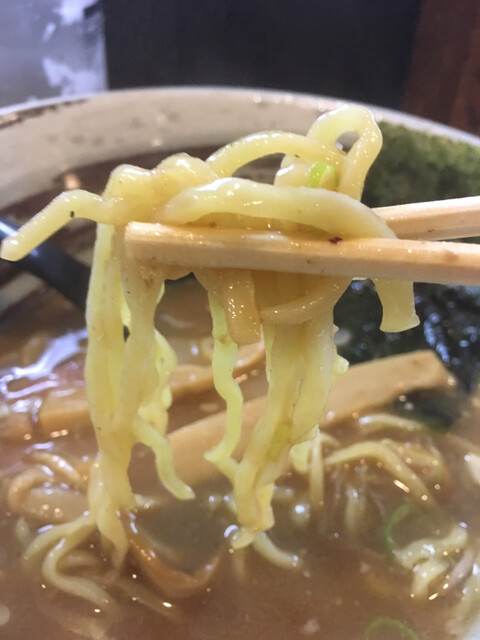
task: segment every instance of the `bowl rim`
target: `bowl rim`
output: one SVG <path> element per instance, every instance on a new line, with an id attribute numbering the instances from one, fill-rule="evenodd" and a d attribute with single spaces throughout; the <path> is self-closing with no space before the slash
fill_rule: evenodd
<path id="1" fill-rule="evenodd" d="M 358 104 L 371 109 L 380 120 L 387 120 L 395 124 L 403 124 L 416 130 L 433 132 L 437 135 L 442 135 L 454 138 L 476 146 L 480 144 L 480 136 L 431 119 L 395 109 L 369 103 L 321 94 L 264 88 L 245 88 L 234 86 L 212 85 L 167 85 L 163 86 L 114 89 L 99 92 L 32 100 L 0 107 L 0 129 L 32 115 L 41 116 L 43 112 L 56 108 L 98 99 L 110 95 L 115 101 L 118 97 L 131 95 L 146 96 L 152 94 L 167 98 L 183 100 L 187 97 L 200 97 L 206 95 L 220 99 L 241 99 L 258 103 L 265 100 L 281 103 L 290 103 L 303 108 L 310 106 L 333 109 L 344 104 Z"/>

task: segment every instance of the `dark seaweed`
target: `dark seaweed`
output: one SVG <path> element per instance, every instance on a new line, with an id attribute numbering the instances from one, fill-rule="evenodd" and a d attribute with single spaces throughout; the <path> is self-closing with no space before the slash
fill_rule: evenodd
<path id="1" fill-rule="evenodd" d="M 418 285 L 419 294 L 416 304 L 417 312 L 422 320 L 424 336 L 427 344 L 435 350 L 449 370 L 455 374 L 467 390 L 472 390 L 480 381 L 480 328 L 479 324 L 480 312 L 480 289 L 475 287 L 466 287 L 423 285 Z"/>
<path id="2" fill-rule="evenodd" d="M 473 287 L 443 286 L 424 284 L 415 285 L 416 309 L 421 321 L 420 326 L 402 333 L 384 333 L 380 331 L 381 315 L 381 307 L 372 284 L 368 281 L 355 281 L 335 307 L 335 323 L 345 331 L 348 339 L 340 341 L 339 352 L 353 364 L 370 359 L 407 352 L 415 349 L 430 348 L 434 349 L 445 365 L 458 379 L 466 391 L 471 391 L 480 381 L 480 289 Z"/>
<path id="3" fill-rule="evenodd" d="M 453 423 L 461 416 L 462 410 L 466 402 L 466 395 L 458 387 L 454 387 L 448 391 L 433 389 L 416 391 L 400 397 L 394 404 L 394 408 L 395 412 L 410 419 L 416 420 L 426 425 L 435 430 L 442 431 L 448 430 Z"/>
<path id="4" fill-rule="evenodd" d="M 374 207 L 475 195 L 480 194 L 480 148 L 439 136 L 434 136 L 413 131 L 404 127 L 381 122 L 380 126 L 383 135 L 384 143 L 379 156 L 368 174 L 362 200 L 369 206 Z"/>

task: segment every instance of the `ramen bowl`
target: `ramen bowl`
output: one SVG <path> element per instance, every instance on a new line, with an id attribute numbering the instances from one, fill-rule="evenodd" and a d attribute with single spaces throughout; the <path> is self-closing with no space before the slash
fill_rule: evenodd
<path id="1" fill-rule="evenodd" d="M 0 209 L 17 224 L 28 218 L 62 190 L 81 187 L 100 192 L 112 167 L 126 161 L 150 168 L 168 154 L 182 150 L 205 157 L 209 152 L 234 139 L 256 131 L 280 129 L 304 133 L 318 116 L 341 105 L 339 101 L 322 97 L 255 90 L 174 88 L 119 92 L 10 108 L 0 112 Z M 66 470 L 52 469 L 65 452 L 67 463 L 72 452 L 61 442 L 69 428 L 38 404 L 38 397 L 25 394 L 24 386 L 10 387 L 13 368 L 31 381 L 36 379 L 32 369 L 52 343 L 59 348 L 62 329 L 50 334 L 49 325 L 60 317 L 69 337 L 70 356 L 56 357 L 59 365 L 68 360 L 63 376 L 72 389 L 72 420 L 78 419 L 75 403 L 82 392 L 80 379 L 86 338 L 80 315 L 35 279 L 2 262 L 0 271 L 1 349 L 11 354 L 3 363 L 3 389 L 23 421 L 19 438 L 4 408 L 2 434 L 4 497 L 0 534 L 6 552 L 0 557 L 0 623 L 7 638 L 27 637 L 32 632 L 28 624 L 49 637 L 121 638 L 119 626 L 104 624 L 100 609 L 91 610 L 68 596 L 57 597 L 51 585 L 42 585 L 38 568 L 21 565 L 39 585 L 25 597 L 25 578 L 12 577 L 9 571 L 34 536 L 33 511 L 38 509 L 37 529 L 60 521 L 68 508 L 82 510 L 82 485 L 88 473 L 93 444 L 79 435 L 75 482 Z M 239 587 L 252 566 L 239 553 L 231 564 L 235 591 L 212 604 L 211 592 L 223 592 L 225 576 L 214 580 L 195 600 L 185 616 L 180 604 L 158 591 L 152 604 L 152 592 L 129 591 L 128 618 L 151 616 L 145 627 L 128 627 L 130 620 L 120 624 L 149 640 L 156 628 L 155 615 L 176 629 L 172 637 L 195 637 L 195 628 L 213 639 L 204 617 L 219 619 L 222 610 L 228 632 L 216 621 L 220 637 L 235 637 L 233 629 L 246 636 L 240 624 L 260 610 L 255 626 L 257 637 L 285 624 L 272 610 L 285 610 L 298 635 L 288 634 L 281 637 L 349 637 L 344 614 L 348 602 L 362 621 L 365 638 L 408 637 L 415 615 L 426 617 L 422 606 L 405 621 L 396 604 L 396 575 L 380 568 L 382 556 L 398 557 L 397 537 L 409 539 L 411 514 L 397 505 L 389 511 L 380 509 L 383 525 L 361 535 L 369 539 L 368 553 L 362 556 L 347 535 L 347 553 L 330 563 L 322 555 L 312 573 L 307 565 L 300 569 L 269 569 L 244 590 Z M 429 482 L 451 491 L 450 502 L 471 502 L 473 511 L 480 489 L 471 471 L 464 481 L 469 486 L 464 498 L 454 491 L 455 473 L 447 471 L 433 483 L 429 460 L 439 447 L 441 465 L 447 460 L 449 448 L 461 447 L 477 415 L 475 403 L 464 411 L 467 396 L 478 386 L 478 301 L 476 289 L 420 288 L 417 292 L 419 311 L 428 330 L 420 329 L 384 338 L 378 330 L 380 311 L 369 285 L 358 280 L 338 307 L 338 349 L 353 363 L 432 348 L 446 363 L 440 388 L 426 394 L 398 393 L 392 405 L 413 430 L 422 419 L 421 407 L 438 421 L 427 428 L 445 433 L 453 421 L 461 420 L 461 434 L 450 434 L 447 444 L 433 439 L 398 443 Z M 365 201 L 372 206 L 478 194 L 478 138 L 428 121 L 373 107 L 384 133 L 385 150 L 366 182 Z M 302 561 L 311 514 L 296 483 L 283 483 L 277 498 L 281 517 L 292 522 L 275 542 L 292 549 L 298 532 L 298 565 Z M 438 588 L 429 594 L 435 616 L 442 610 L 442 591 L 450 589 L 448 581 L 460 583 L 477 570 L 478 548 L 453 551 L 454 559 L 441 575 L 442 558 L 432 570 L 439 570 Z M 55 238 L 55 243 L 89 263 L 94 230 L 89 222 L 75 220 Z M 221 501 L 225 511 L 219 520 L 228 530 L 228 494 L 213 491 L 202 495 L 207 508 L 201 516 L 193 509 L 174 517 L 207 520 Z M 356 465 L 337 475 L 330 489 L 340 503 L 357 492 L 350 479 L 358 470 Z M 190 296 L 189 310 L 177 310 L 178 322 L 191 330 L 191 316 L 202 315 L 191 280 L 182 285 Z M 320 520 L 316 526 L 332 557 L 343 535 L 338 521 L 332 529 Z M 279 160 L 270 157 L 245 168 L 245 175 L 261 181 L 270 177 Z M 305 586 L 309 581 L 334 594 L 321 615 L 311 612 L 316 590 Z M 35 506 L 30 492 L 46 486 L 49 496 L 58 496 L 58 504 L 43 511 Z M 448 523 L 428 517 L 427 530 L 438 540 L 448 537 Z M 26 604 L 43 612 L 27 621 L 12 596 L 26 598 Z M 69 495 L 47 478 L 54 472 L 63 473 L 63 483 L 76 485 Z M 175 415 L 180 424 L 202 417 L 184 405 Z M 191 532 L 182 543 L 186 547 L 211 547 Z M 150 536 L 161 524 L 155 513 L 143 523 Z M 257 585 L 268 578 L 280 586 L 267 595 Z M 70 562 L 96 562 L 86 548 Z M 371 613 L 362 612 L 364 604 L 359 594 L 368 587 Z M 475 459 L 478 442 L 457 457 Z M 480 628 L 473 623 L 465 638 L 480 638 Z M 212 397 L 195 396 L 198 407 L 213 403 Z M 299 589 L 304 589 L 301 604 L 288 602 Z M 17 475 L 25 473 L 30 480 L 11 488 Z M 104 570 L 101 577 L 109 587 L 117 579 Z M 459 378 L 459 393 L 452 393 L 452 375 Z M 374 478 L 376 496 L 381 489 L 382 475 Z M 352 427 L 343 425 L 334 436 L 340 438 Z M 138 453 L 146 468 L 150 464 L 147 452 Z M 41 379 L 42 384 L 54 384 L 47 373 Z M 394 604 L 379 606 L 390 595 Z M 458 531 L 462 534 L 462 512 Z"/>

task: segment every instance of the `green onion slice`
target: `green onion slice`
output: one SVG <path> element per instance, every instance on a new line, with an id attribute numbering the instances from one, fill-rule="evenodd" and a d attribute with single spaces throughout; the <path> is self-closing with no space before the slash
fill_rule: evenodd
<path id="1" fill-rule="evenodd" d="M 394 637 L 400 640 L 419 640 L 418 634 L 409 627 L 397 619 L 382 616 L 374 619 L 369 623 L 364 632 L 363 639 L 366 640 L 384 639 L 384 633 L 389 631 L 395 634 L 390 634 L 392 638 Z"/>
<path id="2" fill-rule="evenodd" d="M 324 162 L 316 162 L 311 167 L 308 176 L 306 186 L 312 188 L 323 188 L 332 190 L 336 189 L 338 182 L 337 172 L 334 166 Z"/>
<path id="3" fill-rule="evenodd" d="M 383 539 L 386 550 L 391 554 L 398 548 L 398 546 L 394 538 L 394 530 L 397 525 L 411 515 L 419 510 L 417 504 L 410 502 L 408 502 L 401 505 L 397 508 L 394 511 L 387 522 L 383 530 Z"/>

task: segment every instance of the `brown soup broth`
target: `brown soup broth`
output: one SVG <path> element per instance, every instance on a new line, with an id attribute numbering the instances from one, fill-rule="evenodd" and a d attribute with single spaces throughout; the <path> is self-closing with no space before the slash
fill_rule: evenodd
<path id="1" fill-rule="evenodd" d="M 368 468 L 376 483 L 376 499 L 384 505 L 370 514 L 359 539 L 351 539 L 345 532 L 339 514 L 331 504 L 341 504 L 346 480 L 357 473 L 355 464 L 328 476 L 325 505 L 321 513 L 305 512 L 306 481 L 287 473 L 279 491 L 286 498 L 275 500 L 277 523 L 271 535 L 279 547 L 299 554 L 301 567 L 293 570 L 275 567 L 251 549 L 231 553 L 224 537 L 235 520 L 224 504 L 228 489 L 224 482 L 198 489 L 196 503 L 179 503 L 164 496 L 156 478 L 148 450 L 136 449 L 130 474 L 136 490 L 161 496 L 164 506 L 147 511 L 139 519 L 141 526 L 163 546 L 177 546 L 183 569 L 193 571 L 216 550 L 224 549 L 219 570 L 204 591 L 186 600 L 171 600 L 176 615 L 164 617 L 129 597 L 118 595 L 122 611 L 112 618 L 44 584 L 37 566 L 28 571 L 21 563 L 21 545 L 15 532 L 18 515 L 10 512 L 6 503 L 6 484 L 26 464 L 32 451 L 49 451 L 81 465 L 92 457 L 95 447 L 91 429 L 53 434 L 51 438 L 40 435 L 33 415 L 31 434 L 17 442 L 8 437 L 2 443 L 2 515 L 0 521 L 0 601 L 10 610 L 10 620 L 1 630 L 1 638 L 7 640 L 35 635 L 51 638 L 97 637 L 98 629 L 108 629 L 106 637 L 118 639 L 135 637 L 206 638 L 265 638 L 333 637 L 337 640 L 360 638 L 369 621 L 382 615 L 397 619 L 414 629 L 423 640 L 447 638 L 445 629 L 451 608 L 458 598 L 454 593 L 422 604 L 410 596 L 411 575 L 391 561 L 382 544 L 381 533 L 384 520 L 402 500 L 402 495 L 382 469 Z M 448 490 L 439 482 L 439 501 L 448 514 L 446 522 L 429 523 L 425 531 L 403 530 L 404 539 L 411 540 L 456 521 L 465 522 L 471 530 L 480 531 L 480 517 L 474 507 L 478 493 L 462 467 L 463 454 L 448 442 L 456 430 L 464 437 L 471 437 L 478 415 L 471 406 L 448 434 L 432 431 L 409 438 L 409 446 L 422 443 L 440 450 L 449 468 Z M 159 313 L 158 322 L 180 341 L 182 333 L 200 338 L 209 327 L 204 300 L 190 280 L 167 293 L 175 302 Z M 82 321 L 67 303 L 50 301 L 35 314 L 38 335 L 44 336 L 44 351 L 59 334 L 78 331 Z M 26 339 L 31 316 L 3 328 L 5 372 L 13 358 L 22 358 L 21 342 Z M 206 413 L 199 406 L 212 406 L 213 394 L 209 392 L 178 404 L 172 428 Z M 347 444 L 359 438 L 350 422 L 337 426 L 331 433 Z M 52 382 L 61 369 L 83 357 L 84 344 L 79 342 L 79 351 L 44 376 Z M 203 328 L 192 332 L 188 317 L 198 317 Z M 141 574 L 133 563 L 124 570 L 141 582 Z M 73 375 L 68 384 L 82 384 L 77 366 Z M 43 524 L 26 517 L 31 531 Z M 169 600 L 153 589 L 157 601 Z M 13 332 L 20 338 L 16 343 L 12 338 Z M 40 397 L 48 391 L 34 391 Z M 42 348 L 37 361 L 42 361 Z M 291 517 L 299 511 L 300 518 Z"/>

